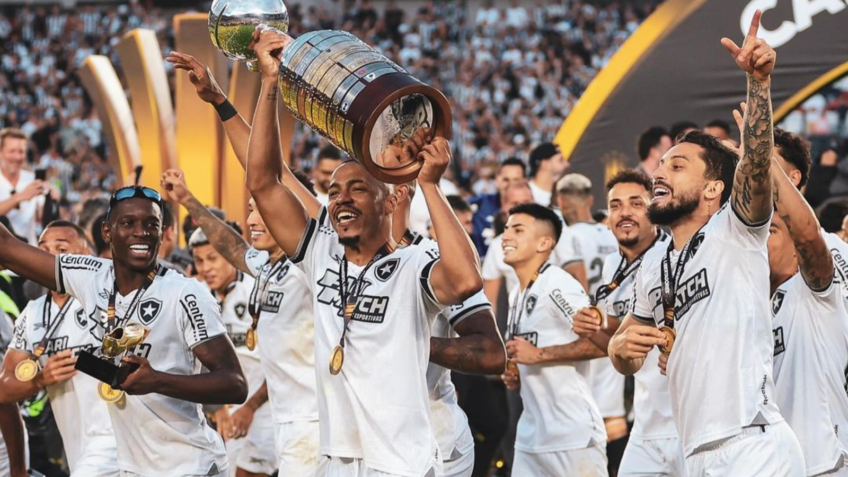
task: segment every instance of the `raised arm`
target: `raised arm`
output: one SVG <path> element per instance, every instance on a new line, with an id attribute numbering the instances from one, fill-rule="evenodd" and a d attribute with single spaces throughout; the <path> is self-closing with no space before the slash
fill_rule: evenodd
<path id="1" fill-rule="evenodd" d="M 218 113 L 223 125 L 224 130 L 242 167 L 246 167 L 251 126 L 229 101 L 212 74 L 211 70 L 191 55 L 172 51 L 166 60 L 174 65 L 176 69 L 187 71 L 190 82 L 195 86 L 198 97 L 213 106 Z M 321 206 L 320 202 L 298 181 L 287 167 L 283 167 L 282 181 L 301 201 L 307 209 L 310 217 L 317 217 Z"/>
<path id="2" fill-rule="evenodd" d="M 483 288 L 479 259 L 475 247 L 447 201 L 439 185 L 439 181 L 446 170 L 451 159 L 450 144 L 445 138 L 437 137 L 431 143 L 424 146 L 419 156 L 424 162 L 418 178 L 420 188 L 426 201 L 436 235 L 439 237 L 438 244 L 441 259 L 433 268 L 430 280 L 438 301 L 449 306 L 461 303 Z"/>
<path id="3" fill-rule="evenodd" d="M 280 147 L 279 119 L 277 114 L 279 85 L 277 80 L 279 61 L 276 57 L 276 52 L 289 44 L 291 38 L 269 31 L 254 34 L 254 47 L 262 77 L 261 89 L 254 117 L 248 150 L 247 175 L 247 186 L 251 193 L 270 233 L 288 256 L 293 256 L 308 224 L 309 217 L 305 207 L 292 190 L 283 184 L 282 175 L 285 168 Z"/>
<path id="4" fill-rule="evenodd" d="M 56 290 L 56 262 L 57 258 L 50 254 L 15 238 L 4 225 L 0 225 L 0 266 L 6 268 L 27 279 L 37 283 L 52 290 Z"/>
<path id="5" fill-rule="evenodd" d="M 188 188 L 182 171 L 173 169 L 164 172 L 161 179 L 161 190 L 172 199 L 177 201 L 184 207 L 201 228 L 215 249 L 228 262 L 241 271 L 249 274 L 251 273 L 244 261 L 245 255 L 250 247 L 246 240 L 231 227 L 213 214 L 195 198 Z"/>
<path id="6" fill-rule="evenodd" d="M 490 308 L 476 312 L 456 325 L 455 330 L 460 338 L 441 338 L 431 337 L 430 362 L 452 370 L 468 374 L 484 374 L 498 375 L 504 372 L 506 364 L 506 356 L 503 342 L 497 328 L 493 314 Z"/>
<path id="7" fill-rule="evenodd" d="M 833 279 L 833 259 L 826 243 L 821 233 L 821 229 L 814 212 L 801 194 L 792 183 L 779 164 L 774 164 L 771 168 L 771 173 L 774 183 L 774 196 L 777 213 L 786 225 L 794 245 L 800 270 L 806 284 L 813 290 L 823 290 L 829 287 Z"/>
<path id="8" fill-rule="evenodd" d="M 743 155 L 736 169 L 731 199 L 733 209 L 749 224 L 760 224 L 769 219 L 772 212 L 772 183 L 769 171 L 774 148 L 773 133 L 773 119 L 770 92 L 770 77 L 776 61 L 776 53 L 764 40 L 757 38 L 761 12 L 757 11 L 741 48 L 728 38 L 722 38 L 721 43 L 730 53 L 738 65 L 747 75 L 747 101 L 748 107 L 744 120 L 743 143 Z"/>

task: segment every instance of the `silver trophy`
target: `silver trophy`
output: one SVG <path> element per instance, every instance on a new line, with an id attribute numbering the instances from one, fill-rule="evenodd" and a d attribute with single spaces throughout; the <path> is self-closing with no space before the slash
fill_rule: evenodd
<path id="1" fill-rule="evenodd" d="M 249 69 L 253 71 L 258 71 L 252 61 L 256 59 L 254 51 L 249 46 L 257 26 L 262 25 L 287 33 L 289 24 L 288 10 L 282 0 L 215 0 L 212 5 L 208 21 L 208 26 L 213 44 L 228 58 L 239 61 L 246 61 Z"/>

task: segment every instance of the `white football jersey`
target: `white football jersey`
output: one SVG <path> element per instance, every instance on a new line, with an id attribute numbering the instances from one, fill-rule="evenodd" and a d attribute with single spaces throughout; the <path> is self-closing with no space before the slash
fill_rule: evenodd
<path id="1" fill-rule="evenodd" d="M 848 277 L 848 244 L 835 234 L 826 232 L 821 228 L 822 237 L 823 236 L 827 246 L 831 253 L 837 273 L 838 277 Z M 842 292 L 843 296 L 848 300 L 848 279 L 841 280 Z"/>
<path id="2" fill-rule="evenodd" d="M 779 286 L 772 298 L 774 345 L 774 374 L 778 406 L 795 433 L 803 450 L 808 476 L 817 475 L 834 469 L 843 459 L 848 461 L 848 403 L 846 376 L 846 366 L 848 362 L 848 316 L 841 272 L 837 270 L 833 283 L 825 290 L 818 292 L 810 290 L 800 272 Z"/>
<path id="3" fill-rule="evenodd" d="M 618 255 L 618 242 L 607 226 L 597 223 L 580 222 L 569 226 L 566 239 L 558 242 L 555 254 L 562 267 L 577 261 L 582 261 L 586 270 L 586 275 L 590 293 L 594 295 L 599 287 L 604 283 L 604 261 L 612 254 Z M 609 357 L 603 357 L 591 361 L 591 388 L 603 418 L 623 416 L 626 412 L 624 405 L 624 377 L 614 369 Z M 613 268 L 609 276 L 610 281 L 616 268 Z"/>
<path id="4" fill-rule="evenodd" d="M 517 425 L 515 449 L 531 453 L 553 452 L 580 449 L 607 442 L 605 426 L 589 387 L 590 365 L 589 361 L 547 363 L 532 365 L 518 364 L 521 382 L 520 392 L 524 408 Z M 510 294 L 510 323 L 515 335 L 540 348 L 571 343 L 580 339 L 573 330 L 573 317 L 580 308 L 588 306 L 589 299 L 579 282 L 562 269 L 548 264 L 543 267 L 535 283 L 524 292 L 517 286 Z"/>
<path id="5" fill-rule="evenodd" d="M 318 220 L 310 220 L 296 254 L 290 258 L 304 270 L 313 292 L 315 319 L 315 368 L 317 373 L 322 454 L 337 457 L 361 458 L 367 467 L 387 473 L 421 476 L 441 460 L 430 422 L 430 404 L 426 373 L 429 363 L 430 340 L 432 324 L 443 306 L 438 303 L 430 286 L 429 275 L 439 255 L 425 247 L 406 247 L 398 249 L 367 267 L 348 264 L 347 290 L 352 290 L 361 273 L 361 294 L 349 325 L 344 350 L 344 362 L 340 374 L 334 376 L 329 373 L 330 358 L 342 335 L 344 320 L 339 285 L 344 249 L 330 223 L 327 208 L 321 208 Z"/>
<path id="6" fill-rule="evenodd" d="M 300 269 L 285 259 L 275 265 L 271 263 L 268 253 L 251 248 L 246 252 L 245 261 L 251 273 L 257 280 L 257 285 L 252 292 L 257 295 L 260 306 L 260 318 L 257 329 L 258 349 L 261 357 L 260 361 L 268 387 L 269 399 L 276 422 L 281 423 L 318 420 L 318 410 L 314 348 L 314 321 L 312 295 L 305 275 Z"/>
<path id="7" fill-rule="evenodd" d="M 768 299 L 769 287 L 769 267 L 767 253 L 769 221 L 757 227 L 748 226 L 740 220 L 727 202 L 692 239 L 685 267 L 677 282 L 675 323 L 676 339 L 667 364 L 667 372 L 673 414 L 687 457 L 701 446 L 739 434 L 744 427 L 754 424 L 774 424 L 783 421 L 775 400 L 772 359 L 773 347 Z M 663 326 L 663 307 L 661 297 L 661 267 L 668 248 L 654 247 L 646 255 L 636 277 L 633 314 L 637 319 Z M 680 250 L 671 255 L 672 274 L 675 270 Z"/>
<path id="8" fill-rule="evenodd" d="M 222 320 L 229 336 L 234 346 L 248 384 L 248 395 L 252 396 L 262 385 L 265 380 L 264 374 L 260 364 L 260 355 L 258 349 L 249 350 L 246 344 L 247 330 L 251 327 L 252 319 L 248 311 L 248 302 L 255 283 L 254 278 L 245 274 L 240 271 L 236 271 L 236 279 L 229 284 L 223 302 L 219 301 Z M 264 405 L 259 408 L 268 411 Z M 233 406 L 233 411 L 241 406 Z"/>
<path id="9" fill-rule="evenodd" d="M 118 448 L 118 465 L 121 470 L 145 476 L 171 476 L 210 475 L 227 469 L 227 457 L 221 437 L 207 424 L 200 404 L 153 393 L 145 395 L 126 396 L 124 405 L 107 404 L 115 432 Z M 192 351 L 193 347 L 226 333 L 217 301 L 200 282 L 161 267 L 156 278 L 138 302 L 132 316 L 125 317 L 136 291 L 125 297 L 118 293 L 116 297 L 116 316 L 146 325 L 150 330 L 145 342 L 131 349 L 134 354 L 148 359 L 153 369 L 172 374 L 193 375 L 201 372 L 201 364 Z M 101 340 L 107 323 L 108 300 L 113 290 L 115 278 L 111 260 L 79 255 L 60 255 L 56 260 L 57 291 L 77 297 L 85 311 L 86 326 L 98 344 Z"/>
<path id="10" fill-rule="evenodd" d="M 655 348 L 648 354 L 641 370 L 634 375 L 635 386 L 633 408 L 635 419 L 631 434 L 632 439 L 648 440 L 674 438 L 678 437 L 672 414 L 668 389 L 668 379 L 661 374 L 658 366 L 659 350 Z M 635 271 L 627 276 L 618 287 L 599 303 L 606 314 L 623 320 L 630 310 L 636 273 Z M 619 253 L 608 255 L 604 268 L 604 284 L 609 284 L 624 257 Z M 667 235 L 661 232 L 661 236 L 653 246 L 666 251 L 670 239 Z"/>
<path id="11" fill-rule="evenodd" d="M 97 388 L 99 381 L 79 371 L 72 379 L 46 387 L 57 425 L 61 435 L 69 467 L 73 471 L 78 460 L 88 452 L 94 451 L 99 455 L 117 454 L 115 437 L 106 403 L 98 397 Z M 64 316 L 46 344 L 46 350 L 39 360 L 42 368 L 50 357 L 69 348 L 75 357 L 83 349 L 91 351 L 101 343 L 90 333 L 89 320 L 78 300 L 71 298 Z M 15 334 L 9 348 L 31 353 L 40 344 L 48 329 L 60 315 L 60 309 L 48 294 L 31 301 L 22 312 L 15 325 Z M 45 301 L 50 298 L 49 322 L 45 312 Z"/>

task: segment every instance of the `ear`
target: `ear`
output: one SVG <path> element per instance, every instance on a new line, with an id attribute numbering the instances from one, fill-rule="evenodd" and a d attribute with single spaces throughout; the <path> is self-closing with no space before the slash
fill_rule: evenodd
<path id="1" fill-rule="evenodd" d="M 111 225 L 110 225 L 108 220 L 104 221 L 101 227 L 101 235 L 103 239 L 107 244 L 111 244 Z"/>
<path id="2" fill-rule="evenodd" d="M 713 180 L 706 183 L 704 190 L 704 199 L 711 201 L 716 200 L 720 200 L 722 194 L 725 188 L 723 181 L 717 180 Z"/>
<path id="3" fill-rule="evenodd" d="M 394 194 L 388 193 L 384 200 L 384 205 L 386 214 L 390 216 L 393 214 L 398 204 L 399 200 L 397 193 Z M 408 188 L 405 192 L 408 193 Z"/>
<path id="4" fill-rule="evenodd" d="M 797 188 L 801 181 L 802 176 L 800 171 L 796 169 L 793 169 L 788 175 L 793 185 Z"/>
<path id="5" fill-rule="evenodd" d="M 401 184 L 394 187 L 395 191 L 394 194 L 396 197 L 398 203 L 402 202 L 409 197 L 409 188 L 407 184 Z"/>
<path id="6" fill-rule="evenodd" d="M 552 237 L 545 236 L 539 239 L 536 249 L 537 253 L 546 253 L 552 251 L 556 245 Z"/>

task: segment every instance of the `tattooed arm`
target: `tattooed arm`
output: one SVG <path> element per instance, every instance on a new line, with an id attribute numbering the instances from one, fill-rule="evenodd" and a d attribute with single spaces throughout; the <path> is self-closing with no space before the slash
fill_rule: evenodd
<path id="1" fill-rule="evenodd" d="M 252 274 L 245 263 L 245 255 L 250 247 L 244 238 L 234 229 L 213 214 L 195 198 L 188 188 L 182 171 L 173 169 L 164 172 L 161 179 L 161 189 L 172 199 L 178 201 L 198 224 L 216 251 L 228 262 L 242 272 Z"/>
<path id="2" fill-rule="evenodd" d="M 518 363 L 531 365 L 540 363 L 553 362 L 589 360 L 606 356 L 606 352 L 600 349 L 597 345 L 587 338 L 580 338 L 573 342 L 562 345 L 555 345 L 539 348 L 520 337 L 516 337 L 507 343 L 507 349 L 510 359 Z"/>
<path id="3" fill-rule="evenodd" d="M 772 211 L 772 184 L 769 171 L 774 148 L 772 107 L 770 93 L 770 77 L 776 61 L 776 53 L 764 40 L 756 38 L 762 12 L 757 11 L 754 16 L 746 38 L 741 48 L 728 38 L 723 38 L 722 43 L 733 57 L 740 69 L 746 72 L 748 81 L 747 110 L 744 120 L 743 143 L 743 154 L 736 170 L 731 198 L 734 211 L 749 224 L 759 224 L 769 219 Z"/>
<path id="4" fill-rule="evenodd" d="M 777 213 L 784 224 L 793 242 L 802 276 L 810 289 L 818 291 L 829 287 L 833 279 L 833 259 L 820 230 L 820 226 L 812 209 L 779 165 L 775 164 L 771 168 L 771 175 L 774 181 L 774 197 Z M 780 230 L 782 225 L 774 222 L 771 226 Z"/>
<path id="5" fill-rule="evenodd" d="M 459 338 L 443 338 L 431 337 L 430 361 L 435 364 L 453 370 L 468 374 L 484 374 L 499 375 L 504 371 L 506 363 L 506 356 L 503 342 L 497 328 L 492 311 L 487 309 L 475 313 L 456 325 L 455 331 L 459 334 Z"/>

